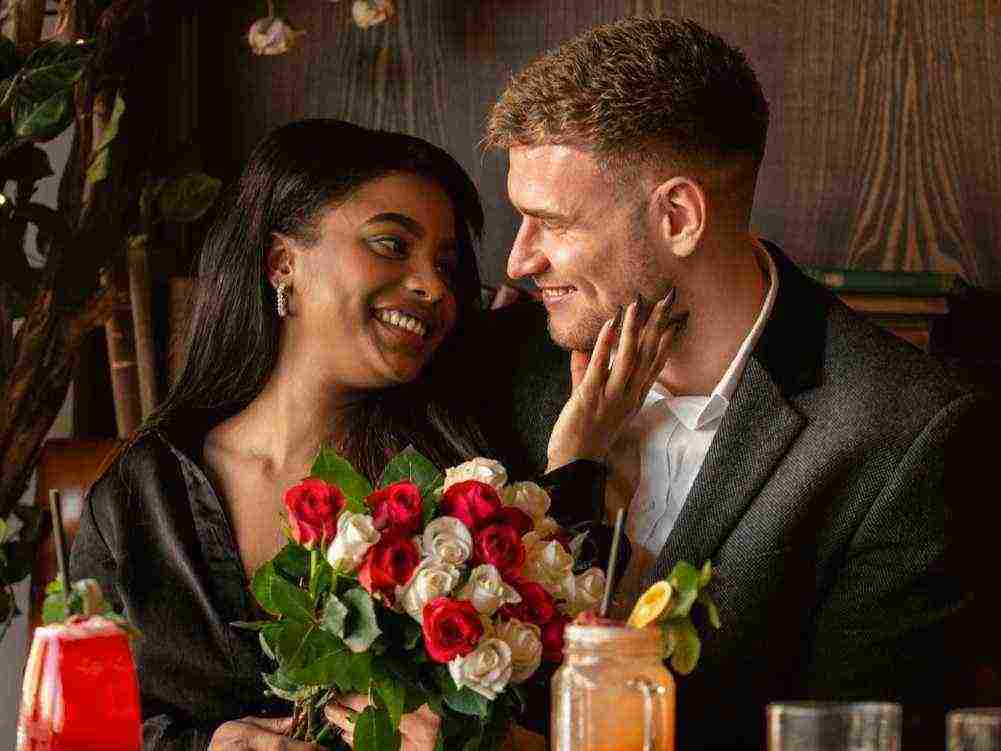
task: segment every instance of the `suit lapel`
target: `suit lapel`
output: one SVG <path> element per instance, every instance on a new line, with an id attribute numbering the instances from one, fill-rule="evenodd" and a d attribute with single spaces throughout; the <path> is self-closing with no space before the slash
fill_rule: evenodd
<path id="1" fill-rule="evenodd" d="M 677 560 L 686 560 L 696 565 L 712 557 L 774 471 L 803 427 L 805 420 L 785 399 L 762 365 L 752 357 L 748 361 L 743 377 L 674 527 L 652 570 L 647 575 L 647 582 L 666 577 Z"/>
<path id="2" fill-rule="evenodd" d="M 654 566 L 644 576 L 647 583 L 666 576 L 677 561 L 686 560 L 696 565 L 713 557 L 775 470 L 806 423 L 788 399 L 820 382 L 822 355 L 825 345 L 826 319 L 830 298 L 827 292 L 803 275 L 774 244 L 763 242 L 776 263 L 780 286 L 772 314 L 748 362 L 741 380 L 674 527 Z"/>

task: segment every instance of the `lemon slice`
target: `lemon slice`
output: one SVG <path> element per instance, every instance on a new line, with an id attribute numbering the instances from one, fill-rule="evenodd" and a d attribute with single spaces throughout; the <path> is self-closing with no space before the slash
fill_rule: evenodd
<path id="1" fill-rule="evenodd" d="M 629 626 L 636 628 L 644 628 L 657 619 L 666 609 L 670 603 L 673 591 L 671 585 L 665 581 L 659 581 L 652 585 L 638 600 L 627 622 Z"/>

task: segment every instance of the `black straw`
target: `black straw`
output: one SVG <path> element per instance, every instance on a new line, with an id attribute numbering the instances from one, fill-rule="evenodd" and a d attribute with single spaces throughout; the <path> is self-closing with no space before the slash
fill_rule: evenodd
<path id="1" fill-rule="evenodd" d="M 609 609 L 616 571 L 618 554 L 623 524 L 625 509 L 621 508 L 617 511 L 615 523 L 606 579 L 605 589 L 601 605 L 600 617 L 606 617 Z"/>

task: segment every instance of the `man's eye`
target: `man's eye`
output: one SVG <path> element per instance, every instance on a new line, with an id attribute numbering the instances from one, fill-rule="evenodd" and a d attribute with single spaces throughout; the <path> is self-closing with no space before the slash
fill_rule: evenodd
<path id="1" fill-rule="evenodd" d="M 405 254 L 406 247 L 404 242 L 398 238 L 390 236 L 372 238 L 369 242 L 377 251 L 386 254 L 397 256 L 401 256 Z"/>

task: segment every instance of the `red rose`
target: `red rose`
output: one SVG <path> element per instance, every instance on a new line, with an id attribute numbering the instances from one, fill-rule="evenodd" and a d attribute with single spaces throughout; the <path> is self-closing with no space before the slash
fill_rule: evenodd
<path id="1" fill-rule="evenodd" d="M 470 602 L 462 600 L 453 600 L 447 597 L 438 597 L 426 604 L 423 610 L 423 622 L 422 627 L 427 654 L 436 662 L 447 663 L 454 658 L 466 655 L 473 651 L 484 632 L 484 627 L 478 612 Z"/>
<path id="2" fill-rule="evenodd" d="M 367 497 L 366 502 L 373 510 L 373 523 L 377 530 L 388 530 L 392 534 L 410 536 L 420 528 L 422 520 L 422 500 L 418 487 L 410 481 L 401 481 L 375 491 Z"/>
<path id="3" fill-rule="evenodd" d="M 521 537 L 532 530 L 534 526 L 534 521 L 528 514 L 519 508 L 512 506 L 504 506 L 490 521 L 490 523 L 502 522 L 515 528 Z"/>
<path id="4" fill-rule="evenodd" d="M 295 541 L 301 545 L 310 548 L 317 544 L 323 545 L 333 539 L 336 534 L 337 519 L 345 504 L 345 498 L 340 489 L 317 478 L 308 478 L 284 492 L 283 501 L 286 508 L 292 536 Z"/>
<path id="5" fill-rule="evenodd" d="M 366 590 L 373 594 L 378 592 L 392 602 L 396 586 L 403 586 L 408 582 L 421 559 L 420 551 L 412 540 L 406 537 L 385 534 L 366 554 L 358 574 L 358 581 Z"/>
<path id="6" fill-rule="evenodd" d="M 540 584 L 523 579 L 512 579 L 509 583 L 521 597 L 521 602 L 514 605 L 506 605 L 501 608 L 501 615 L 507 618 L 516 618 L 525 623 L 529 623 L 544 627 L 556 614 L 556 608 L 554 599 Z"/>
<path id="7" fill-rule="evenodd" d="M 570 623 L 570 619 L 558 612 L 552 619 L 541 628 L 541 639 L 543 647 L 543 656 L 546 661 L 561 662 L 563 658 L 564 640 L 564 633 L 566 626 Z"/>
<path id="8" fill-rule="evenodd" d="M 494 488 L 484 483 L 474 480 L 468 480 L 451 485 L 443 494 L 441 504 L 441 514 L 458 518 L 471 532 L 475 531 L 501 510 L 502 504 L 499 496 Z"/>
<path id="9" fill-rule="evenodd" d="M 474 563 L 481 564 L 489 564 L 495 566 L 502 575 L 509 576 L 516 574 L 524 563 L 526 556 L 526 552 L 519 533 L 514 527 L 503 523 L 492 523 L 480 529 L 475 535 L 473 554 Z"/>

